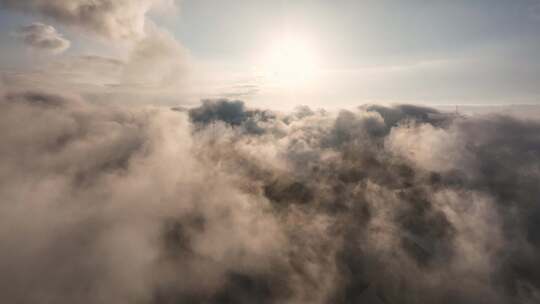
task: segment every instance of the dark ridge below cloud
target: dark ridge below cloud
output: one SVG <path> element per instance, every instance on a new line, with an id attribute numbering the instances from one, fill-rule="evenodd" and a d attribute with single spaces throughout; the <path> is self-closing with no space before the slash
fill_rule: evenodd
<path id="1" fill-rule="evenodd" d="M 128 107 L 97 104 L 57 93 L 24 91 L 0 95 L 0 245 L 0 281 L 2 302 L 11 303 L 280 303 L 537 303 L 540 299 L 540 121 L 505 115 L 461 116 L 414 105 L 381 106 L 369 105 L 334 113 L 302 106 L 289 113 L 249 108 L 242 101 L 206 100 L 197 108 Z"/>

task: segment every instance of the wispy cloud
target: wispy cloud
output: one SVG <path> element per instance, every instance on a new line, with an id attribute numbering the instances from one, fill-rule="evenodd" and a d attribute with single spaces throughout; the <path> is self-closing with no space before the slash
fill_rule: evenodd
<path id="1" fill-rule="evenodd" d="M 55 53 L 62 53 L 70 47 L 71 43 L 70 41 L 66 39 L 52 26 L 41 23 L 32 23 L 31 25 L 23 26 L 18 29 L 18 30 L 13 34 L 18 37 L 29 47 L 37 50 Z"/>
<path id="2" fill-rule="evenodd" d="M 146 20 L 146 15 L 153 6 L 161 4 L 164 2 L 171 3 L 171 1 L 157 0 L 102 0 L 96 1 L 74 0 L 57 0 L 53 1 L 45 0 L 1 0 L 0 3 L 5 7 L 31 13 L 36 13 L 54 20 L 61 23 L 79 28 L 108 38 L 124 40 L 128 39 L 130 40 L 140 38 L 144 33 L 144 28 Z"/>

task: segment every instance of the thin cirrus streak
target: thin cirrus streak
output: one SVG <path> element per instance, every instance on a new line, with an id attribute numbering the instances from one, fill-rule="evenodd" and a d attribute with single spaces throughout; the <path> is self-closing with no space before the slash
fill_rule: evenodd
<path id="1" fill-rule="evenodd" d="M 61 94 L 20 90 L 1 94 L 0 121 L 2 133 L 0 183 L 0 282 L 4 303 L 485 303 L 536 303 L 539 299 L 540 273 L 539 266 L 540 126 L 539 122 L 503 115 L 460 116 L 418 106 L 363 106 L 351 111 L 330 112 L 302 107 L 289 113 L 247 108 L 242 101 L 210 100 L 192 109 L 96 104 Z"/>

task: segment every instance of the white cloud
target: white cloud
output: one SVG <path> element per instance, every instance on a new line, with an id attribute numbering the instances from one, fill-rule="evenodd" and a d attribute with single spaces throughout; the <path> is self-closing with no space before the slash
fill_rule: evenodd
<path id="1" fill-rule="evenodd" d="M 71 42 L 63 37 L 53 26 L 52 26 L 37 22 L 26 26 L 21 27 L 15 34 L 18 38 L 19 36 L 27 46 L 37 50 L 41 50 L 56 53 L 61 53 L 70 48 Z"/>
<path id="2" fill-rule="evenodd" d="M 144 27 L 146 20 L 146 15 L 155 4 L 162 8 L 165 5 L 174 5 L 174 2 L 162 0 L 96 0 L 92 1 L 82 0 L 0 0 L 5 7 L 31 13 L 36 13 L 64 24 L 80 28 L 112 39 L 127 40 L 135 39 L 141 37 L 144 33 Z"/>

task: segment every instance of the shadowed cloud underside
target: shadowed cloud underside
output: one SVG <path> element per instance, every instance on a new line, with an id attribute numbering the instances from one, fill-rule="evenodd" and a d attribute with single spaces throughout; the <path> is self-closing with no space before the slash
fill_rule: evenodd
<path id="1" fill-rule="evenodd" d="M 465 117 L 442 113 L 430 108 L 407 105 L 390 107 L 366 105 L 353 111 L 329 112 L 302 107 L 289 113 L 247 108 L 242 101 L 208 100 L 196 109 L 96 105 L 74 97 L 40 92 L 19 92 L 4 93 L 0 101 L 0 121 L 2 133 L 0 183 L 0 238 L 4 245 L 0 257 L 2 300 L 12 303 L 345 303 L 532 303 L 538 301 L 540 282 L 539 191 L 540 173 L 540 123 L 515 117 L 490 115 Z"/>

